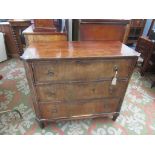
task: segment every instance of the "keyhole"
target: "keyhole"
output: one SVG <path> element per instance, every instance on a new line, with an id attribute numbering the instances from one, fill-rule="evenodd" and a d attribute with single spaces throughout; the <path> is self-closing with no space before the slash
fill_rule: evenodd
<path id="1" fill-rule="evenodd" d="M 92 89 L 93 93 L 95 93 L 95 88 Z"/>

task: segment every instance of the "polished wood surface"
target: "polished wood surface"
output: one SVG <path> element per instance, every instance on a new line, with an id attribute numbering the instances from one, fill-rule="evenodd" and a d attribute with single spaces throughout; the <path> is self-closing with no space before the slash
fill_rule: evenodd
<path id="1" fill-rule="evenodd" d="M 94 41 L 74 42 L 62 42 L 58 41 L 60 42 L 42 43 L 34 43 L 32 44 L 27 48 L 22 56 L 23 59 L 39 59 L 37 58 L 44 59 L 48 59 L 55 58 L 53 59 L 66 58 L 79 58 L 88 57 L 86 58 L 96 57 L 100 58 L 101 57 L 116 57 L 137 56 L 137 52 L 136 52 L 132 49 L 118 41 L 100 41 L 92 42 Z"/>
<path id="2" fill-rule="evenodd" d="M 137 60 L 138 54 L 136 52 L 125 45 L 117 41 L 101 41 L 95 42 L 91 41 L 77 42 L 67 42 L 63 41 L 61 42 L 39 43 L 34 43 L 29 46 L 21 57 L 24 61 L 27 76 L 32 96 L 36 117 L 41 127 L 43 127 L 44 122 L 59 120 L 66 120 L 86 118 L 91 118 L 107 116 L 112 116 L 115 121 L 119 114 L 123 100 L 129 81 Z"/>
<path id="3" fill-rule="evenodd" d="M 38 42 L 44 42 L 59 41 L 67 41 L 67 33 L 65 32 L 56 32 L 58 31 L 53 32 L 49 31 L 46 31 L 42 32 L 44 31 L 35 32 L 34 29 L 34 25 L 31 25 L 31 26 L 24 30 L 23 33 L 25 37 L 27 47 L 30 44 Z"/>

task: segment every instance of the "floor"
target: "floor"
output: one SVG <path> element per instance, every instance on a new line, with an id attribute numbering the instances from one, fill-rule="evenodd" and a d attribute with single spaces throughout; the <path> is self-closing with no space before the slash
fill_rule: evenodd
<path id="1" fill-rule="evenodd" d="M 135 69 L 129 84 L 124 100 L 123 105 L 121 109 L 121 113 L 117 120 L 114 122 L 109 118 L 92 119 L 88 119 L 75 121 L 64 121 L 51 124 L 47 125 L 47 127 L 41 130 L 35 120 L 35 115 L 32 108 L 31 103 L 32 103 L 29 89 L 25 75 L 25 72 L 22 61 L 17 59 L 10 59 L 10 60 L 0 63 L 0 73 L 5 77 L 0 82 L 0 111 L 14 108 L 20 110 L 23 116 L 23 120 L 20 119 L 17 114 L 11 113 L 0 115 L 0 135 L 13 134 L 18 134 L 27 135 L 31 134 L 54 135 L 60 135 L 67 134 L 71 135 L 74 134 L 78 135 L 82 134 L 105 135 L 114 135 L 112 134 L 120 135 L 133 134 L 131 135 L 150 134 L 155 134 L 155 88 L 150 89 L 151 83 L 149 77 L 141 77 L 137 69 Z"/>

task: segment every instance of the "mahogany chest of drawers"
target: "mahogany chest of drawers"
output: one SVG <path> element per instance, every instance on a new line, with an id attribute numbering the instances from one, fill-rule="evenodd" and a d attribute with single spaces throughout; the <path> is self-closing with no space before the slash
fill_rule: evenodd
<path id="1" fill-rule="evenodd" d="M 42 43 L 34 43 L 29 46 L 21 57 L 24 61 L 27 77 L 31 91 L 36 117 L 41 127 L 43 127 L 45 122 L 60 120 L 66 120 L 93 117 L 112 116 L 114 121 L 119 115 L 122 103 L 128 84 L 130 78 L 136 63 L 138 56 L 137 52 L 136 52 L 125 45 L 118 41 L 98 41 L 96 42 L 92 41 L 76 42 L 58 41 L 60 42 Z"/>

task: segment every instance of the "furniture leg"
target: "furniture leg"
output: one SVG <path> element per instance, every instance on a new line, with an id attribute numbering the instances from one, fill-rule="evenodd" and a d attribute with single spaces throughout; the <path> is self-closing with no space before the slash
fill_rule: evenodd
<path id="1" fill-rule="evenodd" d="M 44 122 L 40 122 L 39 125 L 42 130 L 45 126 Z"/>
<path id="2" fill-rule="evenodd" d="M 36 119 L 40 128 L 43 129 L 45 127 L 45 123 L 44 122 L 37 119 Z"/>
<path id="3" fill-rule="evenodd" d="M 155 82 L 153 82 L 151 86 L 152 89 L 155 85 Z"/>
<path id="4" fill-rule="evenodd" d="M 119 113 L 115 113 L 117 114 L 114 114 L 112 120 L 115 121 L 119 115 Z"/>

